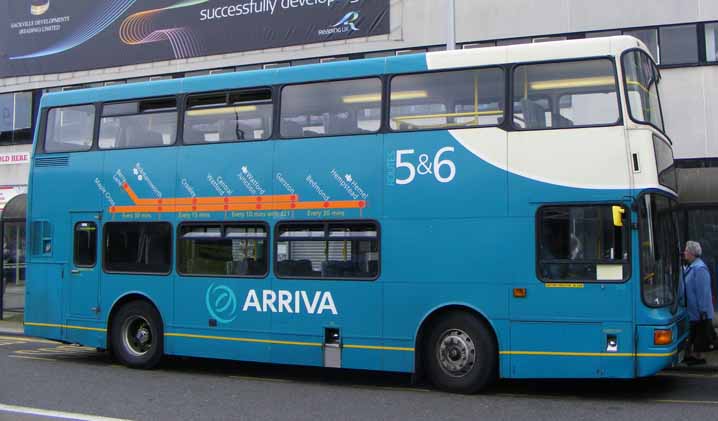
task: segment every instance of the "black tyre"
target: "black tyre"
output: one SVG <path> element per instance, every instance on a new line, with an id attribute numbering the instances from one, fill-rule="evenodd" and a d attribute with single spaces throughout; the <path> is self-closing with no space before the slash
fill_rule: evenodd
<path id="1" fill-rule="evenodd" d="M 470 394 L 483 390 L 497 379 L 498 362 L 497 346 L 493 336 L 487 327 L 475 317 L 470 314 L 462 312 L 455 312 L 442 317 L 430 326 L 427 339 L 424 347 L 424 363 L 430 380 L 439 389 L 450 392 Z"/>
<path id="2" fill-rule="evenodd" d="M 111 332 L 111 346 L 113 354 L 119 362 L 129 367 L 147 369 L 152 368 L 158 364 L 163 354 L 163 329 L 161 317 L 157 310 L 149 303 L 145 301 L 134 301 L 124 305 L 113 317 Z"/>

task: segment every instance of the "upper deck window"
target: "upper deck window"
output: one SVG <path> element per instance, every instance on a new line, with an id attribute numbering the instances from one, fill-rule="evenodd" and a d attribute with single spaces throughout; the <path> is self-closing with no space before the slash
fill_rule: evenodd
<path id="1" fill-rule="evenodd" d="M 514 105 L 513 114 L 514 126 L 520 129 L 531 130 L 551 128 L 563 128 L 610 125 L 617 124 L 620 118 L 616 79 L 613 62 L 607 59 L 594 59 L 578 61 L 523 65 L 516 67 L 513 76 L 514 91 L 513 96 Z"/>
<path id="2" fill-rule="evenodd" d="M 287 138 L 311 137 L 374 133 L 380 129 L 381 121 L 382 86 L 381 80 L 377 78 L 327 82 L 288 86 L 282 89 L 281 106 L 281 136 Z"/>
<path id="3" fill-rule="evenodd" d="M 185 144 L 199 144 L 229 141 L 263 140 L 269 138 L 271 134 L 273 108 L 271 91 L 267 89 L 193 96 L 189 97 L 185 114 L 183 139 Z"/>
<path id="4" fill-rule="evenodd" d="M 627 52 L 623 56 L 623 65 L 629 110 L 632 118 L 638 122 L 652 125 L 663 132 L 664 126 L 658 88 L 660 81 L 660 75 L 655 65 L 650 57 L 645 53 L 639 50 Z"/>
<path id="5" fill-rule="evenodd" d="M 92 145 L 95 114 L 95 107 L 92 105 L 83 105 L 79 106 L 74 106 L 50 109 L 47 116 L 47 121 L 44 146 L 45 152 L 51 153 L 56 152 L 62 152 L 85 151 L 90 149 Z"/>
<path id="6" fill-rule="evenodd" d="M 458 128 L 499 125 L 503 121 L 504 111 L 504 71 L 499 68 L 467 70 L 397 76 L 391 80 L 391 106 L 390 125 L 393 130 L 409 130 Z"/>
<path id="7" fill-rule="evenodd" d="M 104 149 L 117 149 L 162 146 L 174 144 L 177 121 L 176 99 L 172 98 L 163 98 L 131 102 L 108 104 L 104 104 L 100 124 L 99 148 Z"/>

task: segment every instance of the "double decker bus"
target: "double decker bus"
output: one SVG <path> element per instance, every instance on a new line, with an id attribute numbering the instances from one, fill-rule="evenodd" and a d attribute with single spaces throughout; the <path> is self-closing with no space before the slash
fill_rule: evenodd
<path id="1" fill-rule="evenodd" d="M 151 368 L 166 354 L 259 362 L 417 373 L 444 390 L 466 393 L 479 391 L 498 378 L 632 378 L 652 375 L 679 361 L 688 325 L 679 295 L 680 247 L 673 213 L 677 195 L 671 143 L 665 133 L 658 91 L 661 77 L 645 46 L 631 36 L 433 53 L 190 78 L 50 94 L 43 96 L 30 179 L 28 211 L 28 266 L 25 331 L 30 335 L 110 350 L 119 361 L 131 367 Z"/>

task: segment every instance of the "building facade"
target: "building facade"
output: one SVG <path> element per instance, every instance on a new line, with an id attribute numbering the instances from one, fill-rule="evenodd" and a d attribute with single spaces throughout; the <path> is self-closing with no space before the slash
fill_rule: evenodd
<path id="1" fill-rule="evenodd" d="M 456 0 L 456 48 L 479 48 L 502 45 L 629 34 L 640 38 L 653 52 L 663 76 L 661 91 L 667 132 L 673 141 L 679 176 L 682 207 L 681 219 L 686 236 L 702 242 L 711 267 L 715 271 L 718 252 L 718 87 L 718 0 L 508 0 L 494 1 Z M 166 53 L 153 58 L 145 52 L 134 57 L 131 49 L 122 66 L 101 67 L 90 57 L 75 63 L 72 71 L 11 74 L 0 72 L 0 194 L 0 205 L 26 188 L 29 169 L 29 159 L 39 100 L 44 93 L 116 84 L 218 73 L 303 65 L 313 63 L 407 54 L 445 49 L 450 0 L 308 0 L 301 3 L 338 9 L 344 17 L 323 34 L 354 25 L 386 26 L 377 33 L 335 39 L 330 36 L 320 40 L 304 36 L 306 43 L 294 38 L 291 31 L 285 32 L 283 40 L 271 48 L 252 48 L 265 45 L 265 38 L 277 35 L 265 27 L 272 21 L 260 21 L 252 38 L 246 42 L 237 41 L 237 51 L 226 50 L 220 54 L 198 55 L 184 52 L 168 60 Z M 254 12 L 268 12 L 273 3 L 276 7 L 299 5 L 299 0 L 248 0 L 163 1 L 103 0 L 86 3 L 124 4 L 125 9 L 115 17 L 127 23 L 150 3 L 160 11 L 180 4 L 195 8 L 201 19 L 234 16 L 223 25 L 241 24 L 240 8 L 251 3 Z M 22 3 L 32 4 L 32 14 L 53 13 L 62 17 L 62 3 L 27 1 Z M 350 14 L 364 7 L 375 8 L 378 14 L 370 21 Z M 12 26 L 4 29 L 9 36 L 0 45 L 7 44 L 13 36 L 30 29 L 18 29 L 18 22 L 7 22 Z M 204 41 L 211 44 L 218 40 L 218 32 L 209 31 Z M 123 39 L 126 44 L 149 42 L 147 37 L 142 40 Z"/>

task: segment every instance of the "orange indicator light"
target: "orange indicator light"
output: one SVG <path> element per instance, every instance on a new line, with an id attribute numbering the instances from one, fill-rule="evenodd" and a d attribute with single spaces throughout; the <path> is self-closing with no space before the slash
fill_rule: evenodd
<path id="1" fill-rule="evenodd" d="M 524 298 L 527 296 L 527 292 L 526 288 L 514 288 L 513 291 L 513 296 L 516 298 Z"/>
<path id="2" fill-rule="evenodd" d="M 654 331 L 654 345 L 668 345 L 672 343 L 672 330 L 656 329 Z"/>

